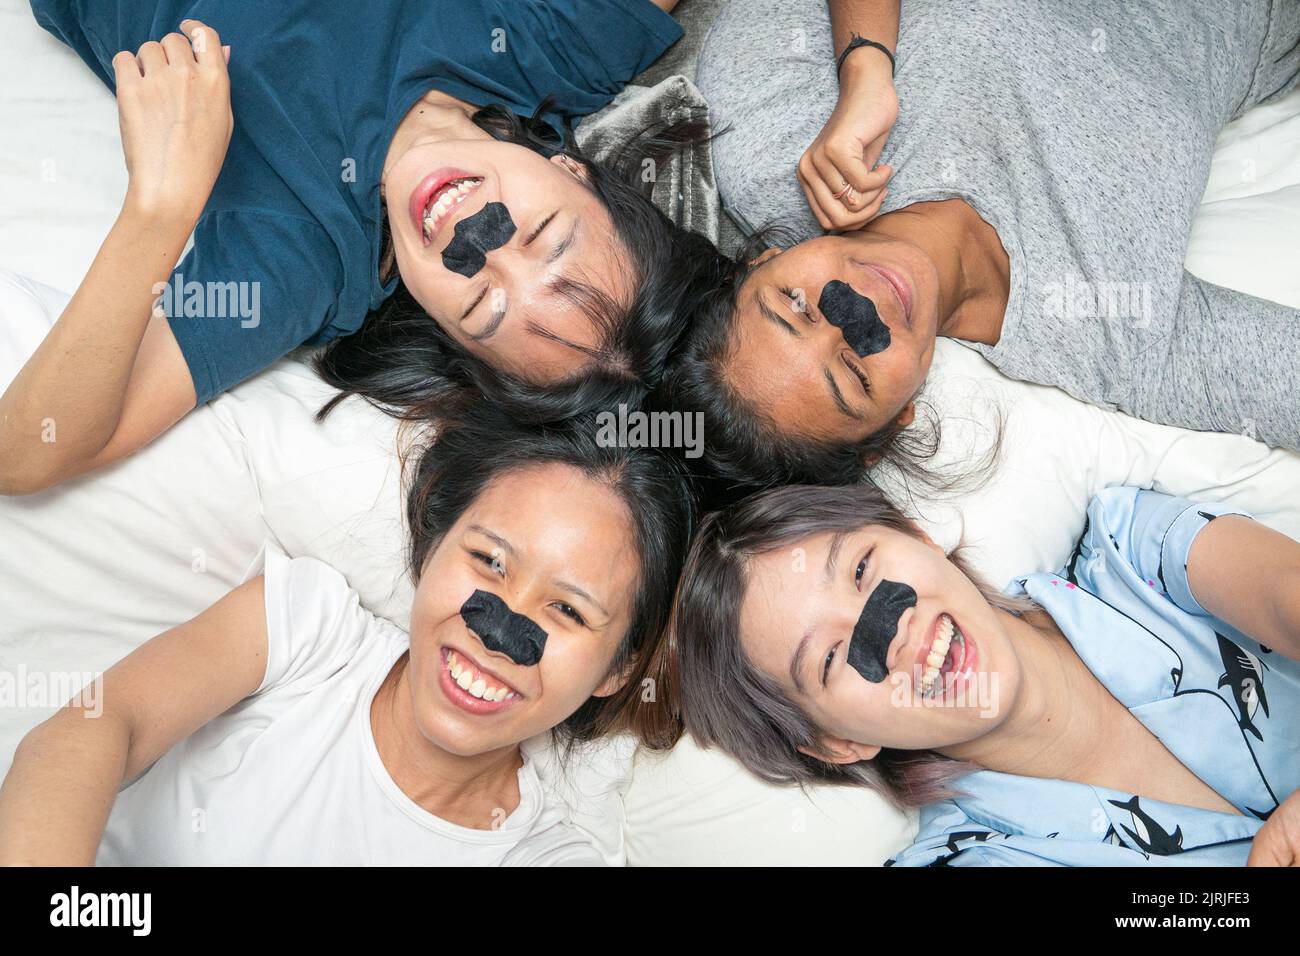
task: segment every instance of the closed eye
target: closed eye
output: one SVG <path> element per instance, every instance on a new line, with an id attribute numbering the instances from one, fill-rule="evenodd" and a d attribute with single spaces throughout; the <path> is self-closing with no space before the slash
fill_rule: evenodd
<path id="1" fill-rule="evenodd" d="M 468 332 L 466 333 L 471 340 L 477 342 L 482 342 L 492 337 L 500 327 L 506 315 L 505 295 L 494 295 L 494 301 L 499 303 L 499 307 L 491 316 L 482 330 L 476 333 Z M 487 291 L 487 286 L 485 285 L 483 292 L 476 298 L 471 310 L 482 301 Z"/>
<path id="2" fill-rule="evenodd" d="M 806 308 L 801 307 L 801 297 L 797 295 L 793 289 L 788 287 L 779 287 L 778 290 L 788 301 L 789 307 L 794 311 L 800 313 L 806 312 Z"/>
<path id="3" fill-rule="evenodd" d="M 839 644 L 835 644 L 830 650 L 824 662 L 821 678 L 822 687 L 825 687 L 827 682 L 830 668 L 834 660 Z"/>
<path id="4" fill-rule="evenodd" d="M 533 231 L 526 238 L 524 244 L 526 246 L 530 245 L 555 218 L 558 214 L 558 211 L 554 211 L 543 219 Z"/>
<path id="5" fill-rule="evenodd" d="M 580 626 L 586 627 L 587 623 L 584 617 L 575 609 L 571 605 L 561 602 L 552 605 L 563 614 L 569 617 L 573 620 Z"/>
<path id="6" fill-rule="evenodd" d="M 866 375 L 855 365 L 846 359 L 845 364 L 848 368 L 850 372 L 856 376 L 862 384 L 865 391 L 870 393 L 870 384 Z"/>
<path id="7" fill-rule="evenodd" d="M 460 318 L 462 321 L 470 315 L 483 299 L 486 295 L 488 290 L 487 284 L 485 284 L 479 294 L 470 304 L 465 310 Z"/>
<path id="8" fill-rule="evenodd" d="M 472 557 L 489 568 L 493 573 L 504 576 L 504 565 L 499 556 L 489 554 L 476 550 L 470 552 Z"/>

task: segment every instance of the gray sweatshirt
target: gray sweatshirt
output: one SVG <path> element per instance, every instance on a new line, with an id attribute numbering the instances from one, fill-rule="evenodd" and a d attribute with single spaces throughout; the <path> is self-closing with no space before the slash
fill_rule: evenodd
<path id="1" fill-rule="evenodd" d="M 994 346 L 970 343 L 1008 376 L 1061 388 L 1079 399 L 1153 421 L 1197 429 L 1250 434 L 1270 444 L 1300 449 L 1300 310 L 1203 282 L 1182 267 L 1193 217 L 1206 185 L 1214 140 L 1223 126 L 1254 104 L 1279 96 L 1300 84 L 1300 3 L 1295 0 L 1170 0 L 1067 2 L 1040 0 L 903 0 L 895 82 L 900 101 L 899 119 L 880 160 L 895 168 L 883 212 L 935 199 L 963 198 L 996 230 L 1011 261 L 1011 289 L 1000 341 Z M 714 23 L 700 56 L 697 81 L 720 123 L 734 127 L 712 147 L 726 210 L 749 230 L 778 222 L 805 239 L 820 233 L 794 176 L 797 161 L 828 119 L 838 95 L 827 0 L 731 0 Z M 1300 269 L 1300 221 L 1291 253 Z"/>

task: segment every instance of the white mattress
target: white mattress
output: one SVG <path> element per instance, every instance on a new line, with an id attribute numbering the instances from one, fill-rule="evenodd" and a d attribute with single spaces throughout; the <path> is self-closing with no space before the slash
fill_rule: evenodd
<path id="1" fill-rule="evenodd" d="M 292 555 L 309 554 L 336 564 L 372 610 L 404 624 L 409 591 L 401 570 L 402 530 L 393 423 L 354 401 L 320 427 L 310 417 L 329 392 L 302 364 L 288 360 L 197 412 L 138 456 L 41 496 L 0 500 L 0 674 L 41 679 L 101 670 L 140 642 L 201 610 L 235 584 L 268 538 Z M 1266 449 L 1246 437 L 1199 434 L 1145 423 L 1077 403 L 1053 389 L 1008 382 L 969 349 L 941 342 L 931 389 L 934 403 L 949 418 L 941 459 L 958 465 L 991 441 L 993 419 L 1006 418 L 1002 462 L 987 485 L 974 493 L 920 507 L 922 522 L 941 544 L 971 544 L 976 565 L 995 580 L 1060 565 L 1080 531 L 1088 498 L 1104 486 L 1127 483 L 1236 504 L 1300 539 L 1300 455 Z M 784 791 L 758 783 L 721 755 L 701 751 L 688 740 L 666 757 L 637 755 L 622 741 L 568 771 L 571 801 L 612 862 L 642 863 L 878 863 L 907 839 L 913 822 L 866 791 Z M 70 292 L 82 277 L 115 215 L 125 184 L 113 100 L 75 56 L 37 28 L 21 0 L 0 0 L 0 266 Z M 1246 116 L 1222 135 L 1187 260 L 1190 269 L 1209 280 L 1300 306 L 1300 94 Z M 61 297 L 9 274 L 0 278 L 0 382 L 6 382 L 59 312 Z M 56 704 L 31 691 L 17 706 L 0 707 L 0 773 L 20 736 Z"/>

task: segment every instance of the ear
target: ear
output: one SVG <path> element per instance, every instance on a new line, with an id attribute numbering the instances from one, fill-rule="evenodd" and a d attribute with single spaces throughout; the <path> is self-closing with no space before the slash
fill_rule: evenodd
<path id="1" fill-rule="evenodd" d="M 810 757 L 830 764 L 845 765 L 875 758 L 881 750 L 880 746 L 857 743 L 846 739 L 822 735 L 819 739 L 817 747 L 798 746 L 798 751 Z"/>
<path id="2" fill-rule="evenodd" d="M 549 158 L 551 162 L 562 167 L 586 184 L 590 184 L 590 172 L 585 164 L 569 156 L 557 152 Z"/>
<path id="3" fill-rule="evenodd" d="M 630 659 L 620 668 L 614 669 L 592 693 L 592 696 L 602 698 L 611 696 L 621 690 L 630 679 L 636 663 L 635 659 Z"/>
<path id="4" fill-rule="evenodd" d="M 914 522 L 909 521 L 914 537 L 942 557 L 946 559 L 948 556 L 948 552 L 931 538 L 926 531 Z"/>
<path id="5" fill-rule="evenodd" d="M 898 414 L 890 425 L 894 428 L 903 429 L 908 427 L 915 421 L 915 401 L 909 401 Z M 871 452 L 863 457 L 863 463 L 866 468 L 872 468 L 879 464 L 883 457 L 880 452 Z"/>
<path id="6" fill-rule="evenodd" d="M 780 253 L 784 250 L 779 247 L 769 247 L 749 262 L 750 266 L 757 267 Z"/>

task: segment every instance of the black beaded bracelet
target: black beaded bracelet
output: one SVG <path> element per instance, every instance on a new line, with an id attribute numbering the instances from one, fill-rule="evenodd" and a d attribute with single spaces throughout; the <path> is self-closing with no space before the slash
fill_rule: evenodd
<path id="1" fill-rule="evenodd" d="M 893 76 L 896 70 L 895 58 L 892 52 L 884 45 L 878 42 L 864 38 L 854 33 L 851 39 L 842 53 L 838 57 L 836 62 L 838 78 L 842 70 L 843 63 L 848 54 L 859 47 L 871 47 L 879 50 L 887 56 L 891 64 L 891 76 Z"/>

